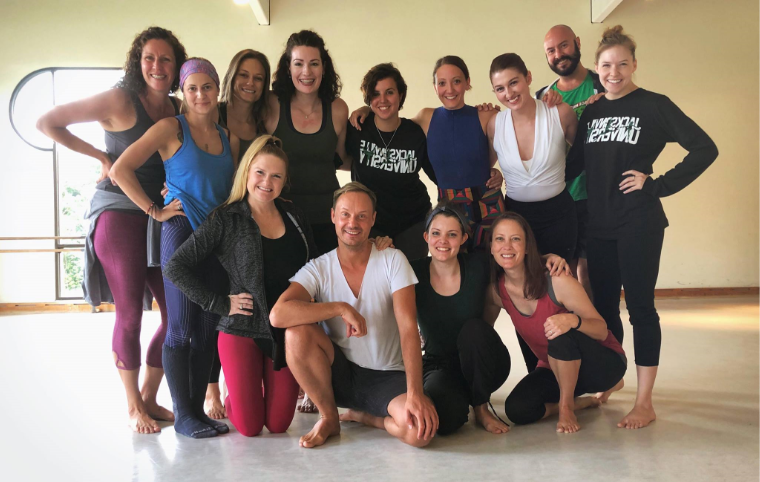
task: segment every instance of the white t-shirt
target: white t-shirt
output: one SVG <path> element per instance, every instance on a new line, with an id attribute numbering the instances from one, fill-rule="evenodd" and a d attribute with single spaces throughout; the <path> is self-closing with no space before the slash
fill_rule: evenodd
<path id="1" fill-rule="evenodd" d="M 324 321 L 323 325 L 326 333 L 334 343 L 340 347 L 348 360 L 362 367 L 377 370 L 404 370 L 398 327 L 393 308 L 392 294 L 398 290 L 417 283 L 418 281 L 407 259 L 401 251 L 389 248 L 379 252 L 373 245 L 358 297 L 355 297 L 349 286 L 338 260 L 337 250 L 333 250 L 309 262 L 292 277 L 289 281 L 300 283 L 317 302 L 344 302 L 350 305 L 366 319 L 367 333 L 364 337 L 346 337 L 346 328 L 341 316 Z"/>

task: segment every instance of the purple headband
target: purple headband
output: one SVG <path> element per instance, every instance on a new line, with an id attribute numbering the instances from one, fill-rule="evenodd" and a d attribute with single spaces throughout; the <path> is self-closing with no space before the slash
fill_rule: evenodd
<path id="1" fill-rule="evenodd" d="M 209 75 L 216 84 L 218 88 L 220 84 L 218 75 L 213 65 L 207 60 L 199 58 L 195 58 L 186 61 L 181 67 L 179 77 L 179 82 L 180 90 L 182 90 L 184 83 L 189 76 L 196 73 L 203 73 Z"/>

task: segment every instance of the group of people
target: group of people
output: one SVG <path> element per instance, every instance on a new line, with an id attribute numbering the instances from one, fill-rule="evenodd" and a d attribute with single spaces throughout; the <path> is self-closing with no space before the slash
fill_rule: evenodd
<path id="1" fill-rule="evenodd" d="M 340 432 L 340 421 L 352 421 L 383 429 L 411 446 L 421 447 L 467 423 L 471 406 L 477 423 L 491 433 L 506 433 L 510 426 L 489 409 L 491 396 L 509 377 L 512 357 L 493 326 L 502 307 L 512 319 L 529 373 L 506 398 L 505 413 L 513 423 L 525 424 L 558 414 L 557 432 L 571 433 L 580 429 L 574 410 L 599 405 L 622 386 L 627 364 L 619 306 L 622 285 L 633 329 L 638 385 L 634 407 L 617 426 L 640 429 L 655 420 L 652 396 L 662 337 L 653 298 L 666 219 L 659 198 L 678 192 L 700 175 L 718 155 L 711 139 L 666 97 L 635 86 L 636 44 L 619 26 L 606 29 L 595 53 L 596 73 L 580 64 L 580 40 L 568 26 L 556 25 L 545 35 L 544 48 L 549 66 L 559 80 L 531 95 L 532 75 L 517 53 L 496 56 L 488 74 L 502 110 L 465 104 L 471 76 L 463 59 L 448 55 L 436 61 L 432 79 L 442 107 L 422 109 L 413 119 L 400 118 L 408 88 L 399 70 L 390 62 L 371 67 L 360 84 L 366 106 L 351 113 L 340 95 L 342 84 L 322 37 L 308 29 L 291 35 L 273 73 L 265 55 L 247 48 L 234 56 L 222 81 L 209 60 L 189 57 L 173 32 L 153 26 L 137 35 L 127 56 L 124 79 L 107 92 L 55 108 L 39 119 L 38 128 L 58 143 L 100 161 L 103 168 L 89 210 L 91 225 L 85 252 L 85 297 L 91 304 L 114 301 L 116 313 L 112 352 L 127 395 L 131 428 L 140 433 L 158 433 L 160 420 L 172 421 L 177 433 L 201 439 L 229 432 L 224 416 L 245 436 L 286 431 L 294 416 L 300 386 L 321 413 L 314 428 L 299 440 L 302 447 L 316 447 Z M 157 300 L 162 321 L 148 348 L 143 386 L 139 388 L 141 316 L 147 293 Z M 689 152 L 683 162 L 654 180 L 651 166 L 667 142 L 677 142 Z M 105 129 L 107 152 L 100 151 L 67 131 L 68 125 L 96 120 Z M 172 396 L 172 411 L 156 404 L 156 393 L 164 373 Z M 438 204 L 433 208 L 419 171 L 438 186 Z M 352 182 L 340 187 L 335 169 L 350 170 Z M 222 366 L 229 394 L 222 404 L 218 382 Z"/>

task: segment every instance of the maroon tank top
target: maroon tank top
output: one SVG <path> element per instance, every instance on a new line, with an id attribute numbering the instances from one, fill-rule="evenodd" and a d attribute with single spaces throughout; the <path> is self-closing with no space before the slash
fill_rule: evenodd
<path id="1" fill-rule="evenodd" d="M 524 315 L 516 308 L 504 286 L 504 275 L 498 278 L 499 296 L 517 331 L 539 360 L 537 366 L 550 369 L 548 358 L 548 340 L 545 335 L 544 324 L 547 318 L 556 314 L 569 313 L 567 309 L 554 301 L 548 292 L 538 300 L 535 312 L 529 316 Z M 624 355 L 624 350 L 609 329 L 607 338 L 599 343 L 617 353 Z M 548 275 L 548 289 L 553 293 L 551 286 L 551 279 Z"/>

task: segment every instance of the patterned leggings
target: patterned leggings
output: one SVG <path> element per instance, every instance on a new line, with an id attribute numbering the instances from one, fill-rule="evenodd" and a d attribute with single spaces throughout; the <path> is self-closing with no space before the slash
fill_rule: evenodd
<path id="1" fill-rule="evenodd" d="M 487 232 L 496 217 L 505 212 L 504 196 L 499 188 L 489 189 L 485 185 L 460 189 L 438 189 L 438 201 L 447 200 L 458 206 L 466 216 L 472 234 L 466 243 L 466 247 L 469 252 L 486 249 Z"/>
<path id="2" fill-rule="evenodd" d="M 205 312 L 182 293 L 172 282 L 164 277 L 164 283 L 168 313 L 168 328 L 165 341 L 166 345 L 173 348 L 188 347 L 201 351 L 212 351 L 216 342 L 216 327 L 220 317 L 216 314 Z M 163 268 L 170 258 L 183 242 L 189 238 L 193 231 L 188 219 L 183 216 L 176 216 L 162 223 L 161 240 L 161 264 Z M 227 285 L 226 274 L 216 258 L 212 255 L 198 266 L 198 272 L 202 274 L 206 283 L 211 289 L 224 293 Z"/>

